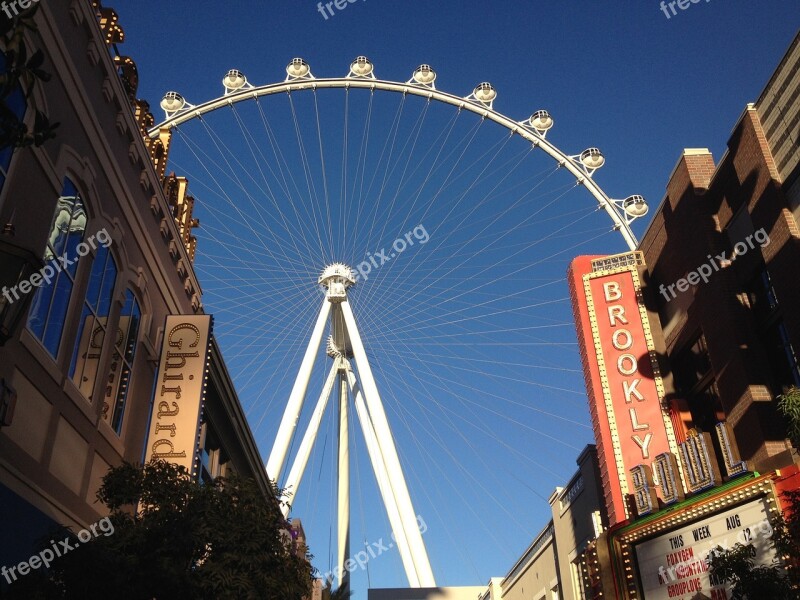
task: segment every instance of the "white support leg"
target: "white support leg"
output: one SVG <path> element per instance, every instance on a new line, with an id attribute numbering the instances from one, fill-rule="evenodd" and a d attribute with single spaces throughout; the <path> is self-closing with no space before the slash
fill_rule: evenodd
<path id="1" fill-rule="evenodd" d="M 296 496 L 301 481 L 312 449 L 318 433 L 321 421 L 335 382 L 337 374 L 341 366 L 341 359 L 335 359 L 304 436 L 286 482 L 286 490 Z M 285 517 L 289 515 L 289 507 L 284 503 L 281 508 Z"/>
<path id="2" fill-rule="evenodd" d="M 343 567 L 350 554 L 350 498 L 349 453 L 348 402 L 348 386 L 347 377 L 344 372 L 340 372 L 338 377 L 339 389 L 339 418 L 338 441 L 338 521 L 337 525 L 338 543 L 338 564 L 340 571 L 338 585 L 339 589 L 349 589 L 350 582 L 349 571 Z"/>
<path id="3" fill-rule="evenodd" d="M 318 353 L 326 323 L 331 310 L 331 303 L 325 298 L 299 371 L 293 387 L 274 442 L 266 467 L 268 477 L 278 482 L 285 464 L 287 452 L 302 409 L 315 359 Z"/>
<path id="4" fill-rule="evenodd" d="M 420 587 L 420 583 L 418 578 L 411 551 L 402 523 L 399 511 L 389 481 L 383 457 L 380 450 L 372 422 L 364 402 L 363 395 L 352 370 L 348 369 L 347 374 L 348 383 L 353 397 L 357 414 L 373 469 L 377 480 L 379 489 L 387 512 L 394 536 L 409 582 L 409 587 Z"/>
<path id="5" fill-rule="evenodd" d="M 359 374 L 364 390 L 364 394 L 377 439 L 384 461 L 392 493 L 396 500 L 404 530 L 410 546 L 412 556 L 421 587 L 436 587 L 427 553 L 418 524 L 389 425 L 352 310 L 347 299 L 340 304 L 346 324 Z"/>

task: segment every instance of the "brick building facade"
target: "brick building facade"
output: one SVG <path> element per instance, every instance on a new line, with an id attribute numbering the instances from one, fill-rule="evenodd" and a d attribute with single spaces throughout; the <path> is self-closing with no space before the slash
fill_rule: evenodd
<path id="1" fill-rule="evenodd" d="M 800 148 L 797 144 L 800 39 L 798 35 L 758 102 L 747 106 L 730 135 L 727 152 L 716 165 L 708 149 L 685 150 L 671 176 L 664 199 L 640 244 L 651 275 L 652 302 L 658 307 L 667 350 L 673 392 L 668 398 L 679 417 L 676 434 L 680 440 L 691 426 L 710 431 L 714 423 L 724 419 L 732 426 L 744 460 L 753 460 L 758 471 L 790 462 L 784 427 L 776 412 L 776 398 L 789 386 L 800 384 L 797 352 L 800 348 L 800 291 L 800 231 L 796 218 L 798 200 L 795 182 L 800 171 Z M 695 284 L 676 286 L 676 282 L 701 271 L 704 264 L 712 273 Z M 780 168 L 776 162 L 776 150 L 779 154 Z"/>

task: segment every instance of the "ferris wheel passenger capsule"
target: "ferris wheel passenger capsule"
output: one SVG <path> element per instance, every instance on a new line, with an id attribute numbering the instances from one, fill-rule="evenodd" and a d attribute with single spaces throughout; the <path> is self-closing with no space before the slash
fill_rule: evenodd
<path id="1" fill-rule="evenodd" d="M 223 79 L 222 82 L 227 92 L 235 91 L 241 89 L 247 84 L 247 80 L 243 73 L 236 69 L 230 69 Z"/>
<path id="2" fill-rule="evenodd" d="M 489 82 L 482 82 L 473 90 L 473 97 L 481 103 L 489 105 L 496 99 L 497 93 L 494 87 Z"/>
<path id="3" fill-rule="evenodd" d="M 649 208 L 644 197 L 640 195 L 631 195 L 622 202 L 623 209 L 628 216 L 632 218 L 639 218 L 645 216 L 648 212 Z"/>
<path id="4" fill-rule="evenodd" d="M 350 64 L 350 74 L 356 77 L 368 77 L 373 73 L 374 67 L 371 61 L 366 56 L 359 56 Z"/>
<path id="5" fill-rule="evenodd" d="M 433 84 L 436 79 L 436 73 L 430 65 L 422 64 L 414 70 L 412 77 L 413 81 L 419 84 L 427 86 Z"/>
<path id="6" fill-rule="evenodd" d="M 581 153 L 579 159 L 582 165 L 591 171 L 598 169 L 604 165 L 605 159 L 601 151 L 597 148 L 588 148 Z"/>
<path id="7" fill-rule="evenodd" d="M 538 110 L 532 114 L 528 120 L 529 125 L 540 134 L 543 134 L 553 127 L 554 123 L 553 119 L 547 110 Z"/>
<path id="8" fill-rule="evenodd" d="M 286 66 L 286 71 L 289 78 L 294 79 L 302 78 L 308 76 L 310 72 L 310 66 L 303 58 L 295 58 Z"/>
<path id="9" fill-rule="evenodd" d="M 165 94 L 160 103 L 161 108 L 168 113 L 173 113 L 179 111 L 186 105 L 186 101 L 178 92 L 170 91 Z"/>

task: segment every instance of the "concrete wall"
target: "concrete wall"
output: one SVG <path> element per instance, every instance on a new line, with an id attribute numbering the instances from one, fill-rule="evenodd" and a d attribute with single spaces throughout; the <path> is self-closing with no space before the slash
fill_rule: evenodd
<path id="1" fill-rule="evenodd" d="M 387 589 L 370 589 L 368 592 L 368 600 L 478 600 L 486 588 L 481 586 L 473 586 L 469 587 L 451 587 L 421 588 L 413 589 L 407 588 Z"/>

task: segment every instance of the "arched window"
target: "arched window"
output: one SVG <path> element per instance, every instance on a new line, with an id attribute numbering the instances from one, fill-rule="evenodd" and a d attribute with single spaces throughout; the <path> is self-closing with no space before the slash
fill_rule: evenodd
<path id="1" fill-rule="evenodd" d="M 54 273 L 38 287 L 29 312 L 28 328 L 38 338 L 53 357 L 57 356 L 80 257 L 76 249 L 83 239 L 87 220 L 83 201 L 76 187 L 69 179 L 65 178 L 61 195 L 58 199 L 44 254 L 45 269 L 49 265 Z"/>
<path id="2" fill-rule="evenodd" d="M 120 317 L 110 371 L 106 381 L 102 417 L 115 431 L 119 435 L 121 435 L 124 412 L 130 385 L 137 344 L 141 314 L 138 302 L 131 291 L 127 289 L 124 304 Z"/>
<path id="3" fill-rule="evenodd" d="M 108 320 L 117 273 L 116 264 L 107 246 L 100 246 L 93 262 L 79 323 L 79 329 L 73 349 L 69 375 L 87 399 L 91 399 L 95 388 L 98 368 L 101 363 L 103 345 L 108 325 Z"/>

